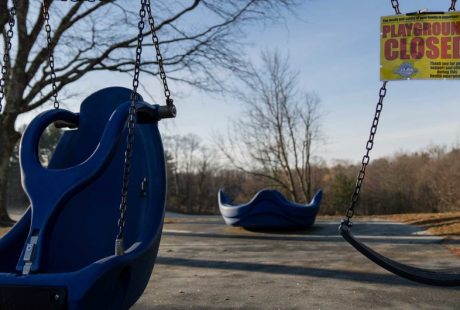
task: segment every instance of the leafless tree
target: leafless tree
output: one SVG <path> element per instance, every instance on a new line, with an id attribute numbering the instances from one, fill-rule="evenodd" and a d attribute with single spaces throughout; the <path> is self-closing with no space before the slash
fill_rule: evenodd
<path id="1" fill-rule="evenodd" d="M 263 65 L 259 68 L 252 68 L 248 75 L 243 76 L 243 80 L 248 89 L 240 96 L 247 104 L 247 108 L 242 117 L 234 122 L 226 138 L 220 137 L 216 139 L 220 149 L 235 167 L 248 173 L 269 179 L 272 183 L 290 194 L 291 198 L 296 201 L 303 200 L 310 200 L 312 195 L 311 164 L 315 148 L 321 139 L 320 128 L 320 122 L 319 99 L 315 94 L 306 92 L 301 93 L 298 89 L 298 80 L 297 73 L 292 71 L 287 58 L 282 57 L 277 52 L 262 54 Z"/>
<path id="2" fill-rule="evenodd" d="M 245 67 L 239 50 L 244 43 L 243 36 L 245 27 L 255 21 L 280 18 L 283 12 L 295 5 L 296 0 L 181 0 L 175 1 L 159 0 L 153 2 L 153 13 L 157 19 L 156 28 L 160 38 L 166 69 L 170 79 L 192 85 L 207 90 L 215 90 L 222 87 L 222 72 L 238 71 Z M 53 32 L 51 40 L 54 48 L 57 78 L 57 91 L 68 89 L 70 85 L 91 72 L 100 71 L 110 71 L 128 73 L 132 72 L 137 33 L 138 12 L 141 2 L 129 0 L 89 2 L 77 2 L 49 0 L 45 4 L 49 7 Z M 8 160 L 20 137 L 14 126 L 19 115 L 37 109 L 52 98 L 51 80 L 47 66 L 48 52 L 44 35 L 44 19 L 41 13 L 41 0 L 21 0 L 17 2 L 17 20 L 14 29 L 16 46 L 11 53 L 12 62 L 8 67 L 6 94 L 3 112 L 0 115 L 0 225 L 11 223 L 6 210 L 6 195 L 8 168 Z M 1 43 L 5 44 L 8 27 L 8 7 L 12 1 L 0 0 L 0 23 Z M 144 44 L 144 49 L 150 46 L 148 54 L 144 53 L 142 72 L 157 76 L 157 69 L 152 44 Z M 144 37 L 150 37 L 151 33 L 146 28 Z"/>
<path id="3" fill-rule="evenodd" d="M 170 188 L 174 189 L 169 192 L 168 200 L 174 205 L 175 210 L 187 212 L 195 212 L 200 213 L 211 204 L 215 204 L 215 198 L 218 186 L 215 182 L 218 166 L 215 157 L 215 151 L 203 145 L 199 137 L 193 134 L 189 134 L 184 136 L 178 135 L 164 137 L 166 153 L 169 154 L 168 165 Z"/>

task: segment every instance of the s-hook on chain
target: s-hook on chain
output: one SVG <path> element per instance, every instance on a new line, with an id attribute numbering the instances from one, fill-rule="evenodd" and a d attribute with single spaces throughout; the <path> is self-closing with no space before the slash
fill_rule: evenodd
<path id="1" fill-rule="evenodd" d="M 346 212 L 347 219 L 342 220 L 342 225 L 352 226 L 351 220 L 354 215 L 354 210 L 355 206 L 359 199 L 360 193 L 365 176 L 366 169 L 370 161 L 370 157 L 369 154 L 372 149 L 374 144 L 374 140 L 377 130 L 380 117 L 383 107 L 383 101 L 386 95 L 387 89 L 386 90 L 387 81 L 384 81 L 382 86 L 379 92 L 379 100 L 376 106 L 376 109 L 373 121 L 371 126 L 369 138 L 366 144 L 366 152 L 362 159 L 362 165 L 358 175 L 354 191 L 351 200 L 350 204 Z"/>
<path id="2" fill-rule="evenodd" d="M 399 3 L 398 0 L 391 0 L 391 4 L 393 8 L 394 9 L 396 14 L 399 15 L 401 14 L 399 7 Z"/>
<path id="3" fill-rule="evenodd" d="M 131 162 L 132 150 L 134 142 L 134 133 L 136 110 L 136 102 L 139 98 L 137 91 L 139 84 L 139 79 L 141 60 L 142 50 L 143 32 L 145 24 L 144 19 L 146 15 L 146 0 L 141 0 L 141 8 L 139 12 L 140 20 L 138 24 L 138 32 L 136 52 L 136 57 L 134 69 L 133 86 L 131 97 L 131 101 L 129 109 L 128 121 L 127 125 L 128 129 L 126 151 L 125 149 L 124 167 L 120 208 L 120 216 L 118 222 L 118 231 L 115 242 L 115 255 L 124 255 L 124 232 L 126 221 L 126 216 L 128 201 L 128 195 L 129 179 Z"/>
<path id="4" fill-rule="evenodd" d="M 8 28 L 5 45 L 4 47 L 3 64 L 1 68 L 0 89 L 0 113 L 2 112 L 3 108 L 2 102 L 5 96 L 6 81 L 8 78 L 8 69 L 10 65 L 10 54 L 12 45 L 11 43 L 13 36 L 13 30 L 15 23 L 15 19 L 16 11 L 14 6 L 9 10 Z M 14 5 L 14 1 L 13 4 Z"/>
<path id="5" fill-rule="evenodd" d="M 449 12 L 456 11 L 456 4 L 457 0 L 452 0 L 451 5 L 449 9 Z"/>
<path id="6" fill-rule="evenodd" d="M 54 102 L 54 107 L 55 109 L 59 109 L 58 93 L 57 89 L 56 80 L 55 66 L 54 62 L 53 47 L 51 35 L 51 28 L 49 20 L 50 18 L 48 8 L 46 5 L 46 0 L 43 0 L 42 4 L 43 8 L 43 16 L 45 23 L 45 29 L 47 37 L 48 55 L 48 59 L 49 67 L 51 72 L 50 74 L 52 82 L 52 87 Z"/>

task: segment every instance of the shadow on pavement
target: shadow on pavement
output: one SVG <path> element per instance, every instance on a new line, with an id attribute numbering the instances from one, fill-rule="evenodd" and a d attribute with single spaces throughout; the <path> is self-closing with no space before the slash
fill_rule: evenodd
<path id="1" fill-rule="evenodd" d="M 414 286 L 423 286 L 423 285 L 408 281 L 391 274 L 367 273 L 333 269 L 312 268 L 296 266 L 289 266 L 277 264 L 266 264 L 247 262 L 238 262 L 216 261 L 196 259 L 189 259 L 170 257 L 158 257 L 156 264 L 174 266 L 180 266 L 196 268 L 231 270 L 266 273 L 273 274 L 301 276 L 308 276 L 313 277 L 352 281 L 370 283 L 375 283 L 391 285 Z"/>

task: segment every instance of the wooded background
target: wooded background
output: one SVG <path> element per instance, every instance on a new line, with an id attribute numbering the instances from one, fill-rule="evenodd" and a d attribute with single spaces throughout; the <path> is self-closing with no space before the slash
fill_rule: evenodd
<path id="1" fill-rule="evenodd" d="M 397 154 L 388 158 L 381 158 L 371 162 L 368 168 L 360 202 L 357 208 L 357 214 L 365 215 L 430 212 L 444 212 L 460 210 L 460 193 L 458 189 L 460 181 L 460 148 L 430 147 L 423 151 L 409 154 Z M 177 157 L 168 152 L 168 184 L 169 188 L 168 209 L 188 213 L 201 213 L 218 214 L 217 195 L 218 189 L 222 188 L 237 202 L 248 202 L 259 189 L 267 187 L 278 189 L 288 197 L 289 193 L 275 182 L 233 169 L 222 167 L 210 157 L 206 159 L 198 157 L 198 152 L 187 157 Z M 334 165 L 318 164 L 312 166 L 312 187 L 314 192 L 321 188 L 325 191 L 320 209 L 320 214 L 335 215 L 344 213 L 347 205 L 349 203 L 360 165 L 343 162 Z M 177 169 L 177 167 L 187 167 L 187 169 Z M 185 158 L 189 161 L 184 163 Z"/>
<path id="2" fill-rule="evenodd" d="M 363 215 L 460 211 L 460 148 L 430 147 L 423 151 L 407 154 L 396 154 L 392 157 L 375 159 L 368 167 L 360 202 L 357 208 L 357 214 Z M 231 168 L 220 160 L 218 151 L 209 148 L 195 135 L 179 136 L 164 137 L 166 149 L 168 177 L 168 190 L 167 209 L 173 211 L 195 214 L 218 214 L 217 193 L 221 187 L 237 202 L 248 202 L 261 187 L 277 188 L 290 198 L 289 193 L 274 182 L 270 182 L 267 178 L 259 177 Z M 321 188 L 325 191 L 320 209 L 320 214 L 335 215 L 343 214 L 350 199 L 358 170 L 360 165 L 343 162 L 332 165 L 321 163 L 312 165 L 312 184 L 313 192 Z M 17 160 L 12 160 L 9 180 L 11 185 L 8 196 L 9 206 L 27 206 L 27 200 L 21 190 Z M 175 150 L 170 141 L 175 141 L 181 148 Z M 49 156 L 49 151 L 43 151 L 43 157 Z"/>

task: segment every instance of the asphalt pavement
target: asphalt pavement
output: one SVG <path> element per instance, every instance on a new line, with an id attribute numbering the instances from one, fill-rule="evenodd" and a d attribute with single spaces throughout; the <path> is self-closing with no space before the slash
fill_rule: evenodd
<path id="1" fill-rule="evenodd" d="M 426 286 L 402 279 L 380 268 L 357 252 L 337 234 L 338 220 L 319 219 L 311 229 L 299 231 L 252 231 L 226 226 L 220 216 L 178 216 L 168 213 L 165 223 L 159 255 L 149 284 L 143 295 L 132 310 L 153 309 L 393 309 L 460 309 L 460 288 L 443 288 Z M 378 220 L 369 220 L 354 224 L 353 232 L 369 245 L 389 256 L 410 264 L 431 268 L 460 267 L 460 258 L 449 251 L 444 238 L 431 235 L 414 226 Z M 449 245 L 460 245 L 460 239 L 450 240 Z"/>

